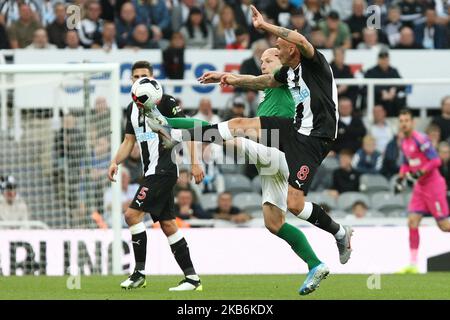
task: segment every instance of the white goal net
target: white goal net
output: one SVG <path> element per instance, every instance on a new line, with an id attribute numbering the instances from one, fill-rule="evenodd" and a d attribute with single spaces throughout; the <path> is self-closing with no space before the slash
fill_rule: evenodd
<path id="1" fill-rule="evenodd" d="M 120 185 L 108 183 L 107 172 L 112 153 L 117 150 L 122 134 L 121 114 L 124 106 L 119 105 L 119 87 L 118 64 L 80 64 L 76 65 L 0 65 L 1 126 L 0 131 L 0 171 L 1 185 L 0 208 L 0 230 L 23 229 L 103 229 L 114 228 L 117 236 L 120 231 L 120 197 L 114 196 L 120 193 Z M 10 274 L 33 274 L 37 269 L 34 257 L 29 257 L 26 247 L 23 260 L 17 267 L 21 271 L 9 270 Z M 116 237 L 114 248 L 115 271 L 118 272 L 121 238 Z M 14 256 L 22 253 L 17 248 L 10 248 L 9 259 L 21 260 Z M 92 267 L 95 262 L 77 261 L 77 266 L 91 266 L 92 273 L 99 271 Z M 65 268 L 73 268 L 70 257 L 64 257 Z M 90 249 L 77 247 L 78 257 L 83 256 L 82 252 Z M 104 197 L 109 192 L 111 200 L 105 204 Z M 70 255 L 70 250 L 65 250 L 63 254 Z M 47 255 L 52 254 L 47 248 Z"/>

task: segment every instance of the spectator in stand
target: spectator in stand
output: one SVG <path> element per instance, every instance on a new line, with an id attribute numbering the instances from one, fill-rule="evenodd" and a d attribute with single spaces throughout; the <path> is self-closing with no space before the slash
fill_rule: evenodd
<path id="1" fill-rule="evenodd" d="M 224 113 L 222 119 L 223 117 L 223 121 L 227 121 L 236 118 L 240 118 L 245 117 L 245 102 L 242 98 L 238 96 L 233 99 L 233 100 L 231 109 L 227 109 Z"/>
<path id="2" fill-rule="evenodd" d="M 375 104 L 383 105 L 386 110 L 388 117 L 394 117 L 399 114 L 399 110 L 406 105 L 406 96 L 404 87 L 400 86 L 375 86 Z M 381 51 L 378 55 L 378 62 L 376 66 L 368 70 L 365 74 L 365 78 L 401 78 L 399 72 L 395 68 L 390 66 L 389 51 Z"/>
<path id="3" fill-rule="evenodd" d="M 99 3 L 95 0 L 91 0 L 86 3 L 87 12 L 86 17 L 77 25 L 77 29 L 79 34 L 80 41 L 83 47 L 90 48 L 94 42 L 95 39 L 100 36 L 103 29 L 103 21 L 100 17 L 101 13 L 101 7 Z"/>
<path id="4" fill-rule="evenodd" d="M 209 213 L 204 211 L 200 205 L 193 202 L 193 195 L 192 191 L 188 190 L 180 190 L 177 194 L 176 199 L 175 210 L 176 216 L 184 220 L 193 219 L 197 218 L 198 219 L 210 219 L 213 217 Z"/>
<path id="5" fill-rule="evenodd" d="M 218 206 L 215 208 L 210 210 L 210 215 L 214 216 L 212 218 L 226 220 L 237 223 L 243 223 L 251 220 L 251 216 L 240 209 L 240 208 L 233 206 L 232 200 L 233 202 L 232 194 L 228 192 L 222 192 L 218 198 Z"/>
<path id="6" fill-rule="evenodd" d="M 0 2 L 0 19 L 5 26 L 9 27 L 15 22 L 17 22 L 20 18 L 20 5 L 24 3 L 29 6 L 34 20 L 40 21 L 40 5 L 34 0 L 16 1 L 18 0 L 4 0 Z"/>
<path id="7" fill-rule="evenodd" d="M 326 39 L 326 48 L 343 47 L 347 49 L 351 48 L 351 36 L 349 27 L 344 22 L 340 21 L 338 13 L 335 11 L 331 11 L 328 15 L 325 21 L 320 22 L 319 26 L 324 34 Z"/>
<path id="8" fill-rule="evenodd" d="M 265 11 L 268 17 L 274 21 L 275 25 L 285 27 L 289 25 L 291 14 L 291 12 L 295 10 L 295 6 L 290 3 L 289 0 L 276 0 L 271 2 Z"/>
<path id="9" fill-rule="evenodd" d="M 131 184 L 140 183 L 140 178 L 141 180 L 143 170 L 142 169 L 142 164 L 140 156 L 139 146 L 137 142 L 136 142 L 129 156 L 124 162 L 124 166 L 129 170 L 130 176 L 130 182 Z"/>
<path id="10" fill-rule="evenodd" d="M 120 171 L 121 171 L 121 193 L 122 213 L 125 213 L 137 192 L 139 188 L 139 184 L 131 182 L 130 172 L 126 167 L 122 167 Z M 113 196 L 112 187 L 110 187 L 105 190 L 103 197 L 103 205 L 104 203 L 103 211 L 104 219 L 110 227 L 112 224 L 112 202 Z M 124 219 L 122 219 L 122 226 L 126 228 L 126 223 Z"/>
<path id="11" fill-rule="evenodd" d="M 353 115 L 353 108 L 352 101 L 348 98 L 344 97 L 344 98 L 339 99 L 339 113 L 338 132 L 337 139 L 332 149 L 337 153 L 344 149 L 350 149 L 353 153 L 357 151 L 361 146 L 362 140 L 366 133 L 366 129 L 363 122 L 359 116 Z"/>
<path id="12" fill-rule="evenodd" d="M 203 180 L 199 186 L 203 193 L 219 193 L 225 191 L 225 185 L 224 178 L 218 165 L 218 164 L 223 162 L 223 151 L 222 147 L 217 145 L 211 144 L 202 144 L 202 156 L 203 154 L 202 163 L 202 168 L 205 175 Z"/>
<path id="13" fill-rule="evenodd" d="M 311 25 L 313 27 L 318 26 L 319 22 L 323 19 L 326 18 L 326 14 L 322 11 L 321 6 L 321 4 L 319 0 L 305 0 L 303 9 L 307 20 Z"/>
<path id="14" fill-rule="evenodd" d="M 49 44 L 46 30 L 43 28 L 38 28 L 38 29 L 34 31 L 32 43 L 25 48 L 28 49 L 57 49 L 56 45 L 50 44 Z"/>
<path id="15" fill-rule="evenodd" d="M 441 141 L 450 139 L 450 94 L 449 96 L 445 96 L 441 101 L 441 115 L 436 117 L 432 119 L 432 123 L 438 126 L 441 130 Z"/>
<path id="16" fill-rule="evenodd" d="M 323 1 L 324 9 L 327 10 L 334 10 L 338 12 L 342 20 L 347 20 L 349 19 L 353 12 L 353 2 L 349 0 L 350 1 L 332 0 L 325 0 Z"/>
<path id="17" fill-rule="evenodd" d="M 423 49 L 423 48 L 422 44 L 416 42 L 415 37 L 413 30 L 409 27 L 405 26 L 401 28 L 400 33 L 400 39 L 398 45 L 394 48 L 397 49 Z"/>
<path id="18" fill-rule="evenodd" d="M 440 127 L 432 123 L 425 129 L 427 135 L 431 142 L 432 146 L 436 149 L 437 149 L 438 145 L 441 140 L 441 131 Z"/>
<path id="19" fill-rule="evenodd" d="M 193 198 L 193 202 L 194 204 L 198 204 L 199 203 L 199 199 L 202 193 L 198 185 L 194 184 L 192 179 L 192 175 L 189 169 L 183 168 L 179 170 L 179 177 L 178 177 L 176 185 L 174 187 L 174 195 L 178 194 L 179 191 L 183 190 L 187 190 L 192 191 Z"/>
<path id="20" fill-rule="evenodd" d="M 367 204 L 364 202 L 359 200 L 352 204 L 351 210 L 354 217 L 358 219 L 364 218 L 367 214 L 368 208 Z"/>
<path id="21" fill-rule="evenodd" d="M 36 20 L 31 9 L 29 5 L 25 4 L 19 4 L 19 19 L 11 24 L 8 30 L 8 36 L 10 43 L 10 47 L 13 49 L 24 48 L 31 44 L 33 40 L 34 33 L 37 29 L 41 28 L 41 24 Z"/>
<path id="22" fill-rule="evenodd" d="M 200 101 L 198 111 L 193 117 L 193 118 L 209 122 L 211 124 L 216 124 L 222 121 L 222 119 L 218 116 L 213 113 L 212 104 L 210 99 L 208 98 L 202 98 Z"/>
<path id="23" fill-rule="evenodd" d="M 362 174 L 377 174 L 381 173 L 382 166 L 383 162 L 383 158 L 382 154 L 376 151 L 376 142 L 373 136 L 368 135 L 364 137 L 363 142 L 362 148 L 357 151 L 353 157 L 352 164 L 356 171 Z"/>
<path id="24" fill-rule="evenodd" d="M 417 0 L 402 0 L 398 2 L 401 12 L 401 20 L 404 25 L 407 25 L 412 28 L 416 24 L 423 23 L 425 20 L 424 16 L 425 10 L 424 5 Z"/>
<path id="25" fill-rule="evenodd" d="M 186 48 L 191 49 L 212 49 L 213 45 L 213 31 L 211 27 L 204 18 L 202 11 L 196 7 L 192 7 L 190 10 L 188 19 L 187 21 L 180 30 L 184 37 L 186 42 Z"/>
<path id="26" fill-rule="evenodd" d="M 370 28 L 365 28 L 363 31 L 363 42 L 361 42 L 357 45 L 357 49 L 369 49 L 376 50 L 377 52 L 381 50 L 389 50 L 388 46 L 384 44 L 379 42 L 378 37 L 378 32 L 376 29 Z"/>
<path id="27" fill-rule="evenodd" d="M 403 158 L 401 150 L 401 142 L 403 138 L 403 134 L 400 132 L 395 136 L 393 137 L 386 147 L 384 152 L 382 169 L 381 173 L 388 178 L 398 174 L 401 165 L 403 161 Z"/>
<path id="28" fill-rule="evenodd" d="M 135 27 L 135 28 L 133 32 L 132 37 L 128 44 L 125 47 L 137 49 L 153 49 L 158 48 L 158 43 L 155 42 L 151 39 L 149 30 L 145 24 L 140 24 Z"/>
<path id="29" fill-rule="evenodd" d="M 363 31 L 367 25 L 367 17 L 365 16 L 366 6 L 366 2 L 363 0 L 353 0 L 352 9 L 352 14 L 349 19 L 345 21 L 349 27 L 351 33 L 352 41 L 352 48 L 357 48 L 358 44 L 363 41 Z"/>
<path id="30" fill-rule="evenodd" d="M 91 48 L 95 49 L 99 49 L 99 48 L 103 49 L 107 51 L 119 49 L 123 47 L 123 43 L 118 43 L 116 40 L 116 30 L 114 22 L 106 21 L 103 26 L 103 30 L 100 38 L 96 38 L 93 43 L 91 47 Z"/>
<path id="31" fill-rule="evenodd" d="M 234 43 L 228 44 L 226 45 L 225 49 L 234 50 L 243 50 L 248 49 L 250 42 L 250 36 L 248 32 L 243 27 L 239 26 L 236 30 L 235 33 L 236 39 Z"/>
<path id="32" fill-rule="evenodd" d="M 171 17 L 168 9 L 165 0 L 133 0 L 133 3 L 142 19 L 152 32 L 154 40 L 160 40 L 164 35 L 168 36 L 170 32 L 171 21 Z"/>
<path id="33" fill-rule="evenodd" d="M 65 49 L 71 49 L 82 50 L 83 48 L 80 44 L 80 43 L 79 37 L 77 31 L 73 30 L 68 30 L 65 36 Z"/>
<path id="34" fill-rule="evenodd" d="M 330 65 L 332 69 L 335 79 L 346 78 L 353 78 L 353 75 L 349 66 L 345 64 L 345 49 L 341 48 L 333 48 L 333 54 L 334 58 Z M 355 105 L 357 96 L 358 89 L 354 86 L 342 85 L 338 85 L 338 97 L 347 97 L 351 99 L 353 105 Z"/>
<path id="35" fill-rule="evenodd" d="M 120 14 L 115 20 L 116 27 L 117 33 L 117 42 L 126 44 L 131 41 L 133 32 L 136 26 L 145 22 L 139 17 L 141 16 L 137 16 L 135 6 L 131 2 L 127 2 L 122 5 L 120 12 Z"/>
<path id="36" fill-rule="evenodd" d="M 360 174 L 352 167 L 352 162 L 353 152 L 349 149 L 343 149 L 339 154 L 339 168 L 335 169 L 332 174 L 332 181 L 331 190 L 328 191 L 333 197 L 337 198 L 341 193 L 348 192 L 359 192 L 359 178 Z"/>
<path id="37" fill-rule="evenodd" d="M 236 0 L 234 1 L 227 1 L 233 8 L 237 24 L 245 28 L 249 32 L 250 36 L 250 42 L 252 43 L 256 41 L 265 37 L 265 33 L 261 31 L 254 28 L 252 21 L 252 12 L 249 6 L 255 1 L 249 0 Z"/>
<path id="38" fill-rule="evenodd" d="M 219 16 L 219 21 L 215 29 L 214 38 L 214 49 L 224 49 L 228 45 L 234 44 L 236 41 L 236 30 L 238 29 L 238 25 L 235 19 L 234 12 L 232 7 L 226 5 L 221 9 Z"/>
<path id="39" fill-rule="evenodd" d="M 216 28 L 219 22 L 220 16 L 220 12 L 221 12 L 224 5 L 224 0 L 206 0 L 203 7 L 206 20 L 211 25 L 215 28 Z"/>
<path id="40" fill-rule="evenodd" d="M 310 39 L 311 35 L 312 28 L 311 26 L 305 18 L 303 10 L 300 8 L 291 11 L 290 22 L 287 28 L 291 30 L 296 30 L 303 35 L 308 39 Z"/>
<path id="41" fill-rule="evenodd" d="M 173 31 L 180 31 L 180 29 L 188 20 L 189 15 L 191 8 L 195 7 L 197 1 L 195 0 L 180 0 L 177 5 L 174 5 L 171 12 L 172 30 Z"/>
<path id="42" fill-rule="evenodd" d="M 434 8 L 427 8 L 425 14 L 426 18 L 426 22 L 415 27 L 415 34 L 416 42 L 422 45 L 426 49 L 447 49 L 448 47 L 447 36 L 446 32 L 445 27 L 437 23 L 437 16 L 436 12 Z"/>
<path id="43" fill-rule="evenodd" d="M 10 49 L 10 40 L 9 42 L 7 31 L 4 25 L 0 23 L 0 50 L 3 49 Z"/>
<path id="44" fill-rule="evenodd" d="M 65 40 L 67 31 L 66 18 L 66 9 L 65 4 L 59 2 L 54 5 L 55 18 L 53 22 L 46 27 L 47 32 L 50 43 L 55 45 L 59 48 L 65 48 Z"/>
<path id="45" fill-rule="evenodd" d="M 25 221 L 29 220 L 29 211 L 27 206 L 25 202 L 17 193 L 17 184 L 13 176 L 7 177 L 3 183 L 3 196 L 4 200 L 0 202 L 0 221 Z"/>
<path id="46" fill-rule="evenodd" d="M 243 61 L 239 70 L 240 74 L 247 74 L 257 76 L 261 75 L 260 64 L 261 66 L 261 58 L 262 54 L 265 50 L 269 48 L 267 41 L 262 39 L 253 43 L 251 48 L 253 53 L 252 57 L 249 58 Z"/>
<path id="47" fill-rule="evenodd" d="M 388 13 L 388 20 L 386 26 L 384 27 L 384 31 L 389 43 L 389 44 L 391 48 L 395 47 L 399 44 L 400 40 L 400 30 L 403 26 L 403 24 L 401 20 L 401 12 L 400 7 L 396 6 L 398 5 L 394 5 L 389 8 Z"/>
<path id="48" fill-rule="evenodd" d="M 376 150 L 382 154 L 383 154 L 385 150 L 388 143 L 390 142 L 394 135 L 394 129 L 386 120 L 386 112 L 382 105 L 375 105 L 373 111 L 373 122 L 369 129 L 369 134 L 375 138 L 376 142 Z"/>
<path id="49" fill-rule="evenodd" d="M 183 79 L 184 77 L 185 66 L 184 57 L 185 47 L 185 43 L 183 35 L 179 32 L 172 33 L 169 47 L 163 51 L 163 65 L 166 75 L 170 79 Z"/>
<path id="50" fill-rule="evenodd" d="M 320 49 L 326 49 L 326 38 L 321 28 L 317 26 L 315 27 L 313 27 L 311 31 L 311 43 L 315 48 Z"/>
<path id="51" fill-rule="evenodd" d="M 130 0 L 100 0 L 101 8 L 102 12 L 101 17 L 103 20 L 108 21 L 114 22 L 120 14 L 121 9 L 124 3 L 126 3 Z"/>
<path id="52" fill-rule="evenodd" d="M 447 197 L 450 204 L 450 144 L 447 142 L 441 142 L 439 145 L 438 150 L 441 161 L 441 165 L 439 169 L 446 182 L 447 188 Z"/>

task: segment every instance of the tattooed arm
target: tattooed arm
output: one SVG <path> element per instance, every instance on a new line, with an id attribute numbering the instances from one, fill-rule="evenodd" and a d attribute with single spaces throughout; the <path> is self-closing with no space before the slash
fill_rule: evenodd
<path id="1" fill-rule="evenodd" d="M 312 58 L 314 55 L 314 48 L 304 36 L 297 32 L 281 27 L 276 26 L 266 22 L 258 10 L 252 5 L 251 7 L 253 24 L 256 29 L 261 29 L 271 33 L 284 39 L 296 45 L 299 49 L 302 55 L 308 58 Z"/>
<path id="2" fill-rule="evenodd" d="M 279 87 L 282 84 L 276 81 L 273 74 L 265 74 L 260 76 L 246 75 L 235 74 L 227 73 L 221 79 L 221 85 L 229 85 L 243 88 L 248 89 L 259 90 L 263 90 L 267 88 Z"/>

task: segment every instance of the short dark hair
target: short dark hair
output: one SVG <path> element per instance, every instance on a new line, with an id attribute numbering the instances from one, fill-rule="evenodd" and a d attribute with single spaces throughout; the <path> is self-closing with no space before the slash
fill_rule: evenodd
<path id="1" fill-rule="evenodd" d="M 228 196 L 233 197 L 232 193 L 228 191 L 223 191 L 225 192 L 221 192 L 219 195 L 219 197 L 223 196 L 224 195 L 230 195 Z"/>
<path id="2" fill-rule="evenodd" d="M 132 71 L 133 73 L 135 69 L 144 69 L 144 68 L 149 70 L 150 74 L 153 75 L 153 67 L 148 61 L 142 60 L 140 61 L 136 61 L 132 66 Z"/>
<path id="3" fill-rule="evenodd" d="M 346 155 L 352 157 L 353 157 L 354 153 L 351 149 L 345 148 L 343 149 L 339 152 L 339 156 Z"/>
<path id="4" fill-rule="evenodd" d="M 407 108 L 405 108 L 401 110 L 400 109 L 399 116 L 404 115 L 410 115 L 412 119 L 413 117 L 414 119 L 414 116 L 411 110 Z"/>

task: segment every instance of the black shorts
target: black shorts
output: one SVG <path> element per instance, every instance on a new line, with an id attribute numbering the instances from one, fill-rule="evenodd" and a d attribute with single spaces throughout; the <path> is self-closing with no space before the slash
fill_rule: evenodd
<path id="1" fill-rule="evenodd" d="M 168 175 L 151 175 L 144 178 L 130 206 L 130 208 L 150 213 L 153 220 L 155 222 L 175 219 L 174 195 L 173 190 L 177 180 L 176 176 Z"/>
<path id="2" fill-rule="evenodd" d="M 315 174 L 322 162 L 329 152 L 333 141 L 330 139 L 304 135 L 299 133 L 295 127 L 292 119 L 279 117 L 260 117 L 261 128 L 268 131 L 268 139 L 261 142 L 273 147 L 276 147 L 285 153 L 286 160 L 289 170 L 289 184 L 295 188 L 303 191 L 306 196 Z"/>

